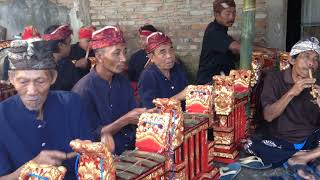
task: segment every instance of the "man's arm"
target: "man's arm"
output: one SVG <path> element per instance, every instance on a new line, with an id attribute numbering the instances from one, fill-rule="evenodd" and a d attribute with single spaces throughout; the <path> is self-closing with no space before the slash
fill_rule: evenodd
<path id="1" fill-rule="evenodd" d="M 17 180 L 19 178 L 20 172 L 22 168 L 23 167 L 18 168 L 17 170 L 10 174 L 3 176 L 0 177 L 0 180 Z"/>
<path id="2" fill-rule="evenodd" d="M 110 134 L 112 135 L 116 133 L 122 129 L 125 126 L 129 124 L 137 124 L 138 122 L 139 116 L 143 113 L 147 111 L 146 108 L 136 108 L 134 109 L 123 116 L 119 118 L 119 119 L 112 123 L 103 127 L 101 130 L 101 134 Z"/>
<path id="3" fill-rule="evenodd" d="M 88 59 L 84 59 L 86 58 L 84 57 L 82 58 L 81 58 L 75 62 L 75 67 L 85 69 L 88 67 Z"/>
<path id="4" fill-rule="evenodd" d="M 282 96 L 279 100 L 274 103 L 270 105 L 268 105 L 264 108 L 263 113 L 264 119 L 269 122 L 270 122 L 276 118 L 281 115 L 286 108 L 287 106 L 293 98 L 295 96 L 291 95 L 290 91 L 288 92 Z"/>
<path id="5" fill-rule="evenodd" d="M 229 50 L 234 54 L 240 54 L 240 43 L 236 41 L 233 41 L 229 46 Z"/>
<path id="6" fill-rule="evenodd" d="M 316 83 L 315 82 L 315 79 L 311 79 L 307 78 L 308 79 L 302 79 L 296 82 L 294 86 L 278 100 L 272 104 L 265 106 L 264 110 L 263 111 L 264 119 L 269 122 L 273 121 L 275 119 L 281 115 L 283 113 L 287 106 L 295 96 L 297 96 L 306 88 L 310 88 L 312 84 Z"/>
<path id="7" fill-rule="evenodd" d="M 142 107 L 149 108 L 153 108 L 154 106 L 153 102 L 152 102 L 155 98 L 160 97 L 160 93 L 159 88 L 157 84 L 156 79 L 154 74 L 149 72 L 143 72 L 140 77 L 138 84 L 138 92 L 141 100 L 142 106 Z"/>
<path id="8" fill-rule="evenodd" d="M 184 89 L 177 94 L 170 98 L 178 99 L 176 100 L 182 101 L 186 100 L 186 96 L 188 88 L 188 87 L 188 86 L 184 88 L 186 89 Z"/>
<path id="9" fill-rule="evenodd" d="M 240 44 L 238 41 L 234 41 L 230 44 L 229 48 L 230 52 L 231 50 L 233 54 L 240 54 L 241 45 Z M 261 51 L 269 55 L 272 55 L 273 53 L 272 51 L 267 48 L 254 45 L 253 47 L 253 51 Z"/>
<path id="10" fill-rule="evenodd" d="M 45 164 L 55 166 L 60 166 L 64 160 L 71 159 L 69 158 L 74 158 L 77 154 L 73 152 L 69 153 L 67 153 L 59 151 L 47 150 L 43 150 L 45 151 L 42 151 L 32 160 L 39 164 Z M 23 166 L 21 166 L 21 167 L 14 171 L 13 173 L 3 176 L 0 177 L 0 180 L 16 180 L 19 178 L 20 172 Z"/>

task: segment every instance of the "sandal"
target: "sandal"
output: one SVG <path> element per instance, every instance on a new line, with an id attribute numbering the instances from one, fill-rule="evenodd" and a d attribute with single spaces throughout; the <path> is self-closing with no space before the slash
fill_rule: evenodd
<path id="1" fill-rule="evenodd" d="M 259 170 L 267 169 L 272 167 L 272 164 L 264 164 L 262 160 L 260 160 L 262 159 L 256 156 L 250 156 L 248 157 L 239 159 L 239 161 L 240 165 L 246 168 L 252 169 Z"/>
<path id="2" fill-rule="evenodd" d="M 220 170 L 220 176 L 219 180 L 231 180 L 235 178 L 241 170 L 241 165 L 238 163 L 232 163 L 225 167 L 222 167 L 218 170 Z"/>

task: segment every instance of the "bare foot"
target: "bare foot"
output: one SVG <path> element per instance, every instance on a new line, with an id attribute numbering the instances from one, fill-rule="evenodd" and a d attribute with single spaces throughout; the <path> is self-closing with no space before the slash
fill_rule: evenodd
<path id="1" fill-rule="evenodd" d="M 309 151 L 306 151 L 303 150 L 299 151 L 292 156 L 299 156 L 307 154 Z"/>
<path id="2" fill-rule="evenodd" d="M 300 169 L 298 170 L 297 171 L 298 175 L 307 180 L 316 180 L 314 176 L 312 174 L 306 173 L 302 170 Z"/>
<path id="3" fill-rule="evenodd" d="M 303 155 L 296 155 L 294 156 L 289 159 L 288 160 L 288 164 L 291 165 L 300 164 L 304 165 L 308 163 L 303 157 Z"/>

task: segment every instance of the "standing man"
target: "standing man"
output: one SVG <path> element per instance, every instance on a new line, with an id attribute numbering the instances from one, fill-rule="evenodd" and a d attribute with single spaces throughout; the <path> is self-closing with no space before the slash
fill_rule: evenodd
<path id="1" fill-rule="evenodd" d="M 199 64 L 199 69 L 197 75 L 197 84 L 206 84 L 211 82 L 213 75 L 218 75 L 222 72 L 227 75 L 228 75 L 231 69 L 235 69 L 235 63 L 238 59 L 237 55 L 241 54 L 240 53 L 240 42 L 236 41 L 232 37 L 228 35 L 228 28 L 234 24 L 236 15 L 236 5 L 234 0 L 215 0 L 213 3 L 213 8 L 215 20 L 208 25 L 206 29 L 204 34 L 202 47 Z M 272 53 L 265 48 L 258 47 L 254 47 L 254 50 L 258 50 L 267 52 L 268 53 Z"/>
<path id="2" fill-rule="evenodd" d="M 123 151 L 134 149 L 135 141 L 136 124 L 138 123 L 138 119 L 141 114 L 146 111 L 144 108 L 136 108 L 136 103 L 134 97 L 133 90 L 128 80 L 120 74 L 126 68 L 126 51 L 127 51 L 124 38 L 122 32 L 118 27 L 112 26 L 107 26 L 97 31 L 93 32 L 91 45 L 93 50 L 94 50 L 97 63 L 95 67 L 75 85 L 72 91 L 78 93 L 85 104 L 86 108 L 89 112 L 89 116 L 92 126 L 96 131 L 96 137 L 99 137 L 104 138 L 105 134 L 112 134 L 115 144 L 115 154 L 120 155 Z"/>

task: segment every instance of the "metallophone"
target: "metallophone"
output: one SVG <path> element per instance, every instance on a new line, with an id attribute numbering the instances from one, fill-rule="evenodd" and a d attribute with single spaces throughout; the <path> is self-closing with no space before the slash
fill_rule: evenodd
<path id="1" fill-rule="evenodd" d="M 217 179 L 219 175 L 218 169 L 211 164 L 215 161 L 226 163 L 234 162 L 238 155 L 240 148 L 240 140 L 247 137 L 248 133 L 248 117 L 245 112 L 245 106 L 248 101 L 248 95 L 252 96 L 251 87 L 255 86 L 260 77 L 259 73 L 264 67 L 273 68 L 275 60 L 269 59 L 265 65 L 267 56 L 260 53 L 253 53 L 253 71 L 241 70 L 235 70 L 231 71 L 229 76 L 213 76 L 214 84 L 202 86 L 189 86 L 186 98 L 186 113 L 182 112 L 179 102 L 171 99 L 159 99 L 153 100 L 159 112 L 146 114 L 142 115 L 138 124 L 136 145 L 138 149 L 133 151 L 126 151 L 121 155 L 112 159 L 106 158 L 111 156 L 106 154 L 104 159 L 109 159 L 106 163 L 104 167 L 111 167 L 102 172 L 109 172 L 109 176 L 104 174 L 104 179 L 114 179 L 115 175 L 119 179 L 186 179 Z M 94 169 L 96 178 L 102 173 L 97 159 L 91 160 L 97 164 Z M 208 140 L 208 127 L 213 127 L 214 141 Z M 75 151 L 85 153 L 75 148 L 74 148 Z M 94 157 L 103 157 L 96 154 Z M 80 166 L 77 172 L 81 173 Z M 280 52 L 280 60 L 283 55 Z M 280 67 L 285 67 L 283 66 L 280 61 Z M 255 108 L 252 104 L 250 108 Z M 106 150 L 103 151 L 108 154 Z"/>

